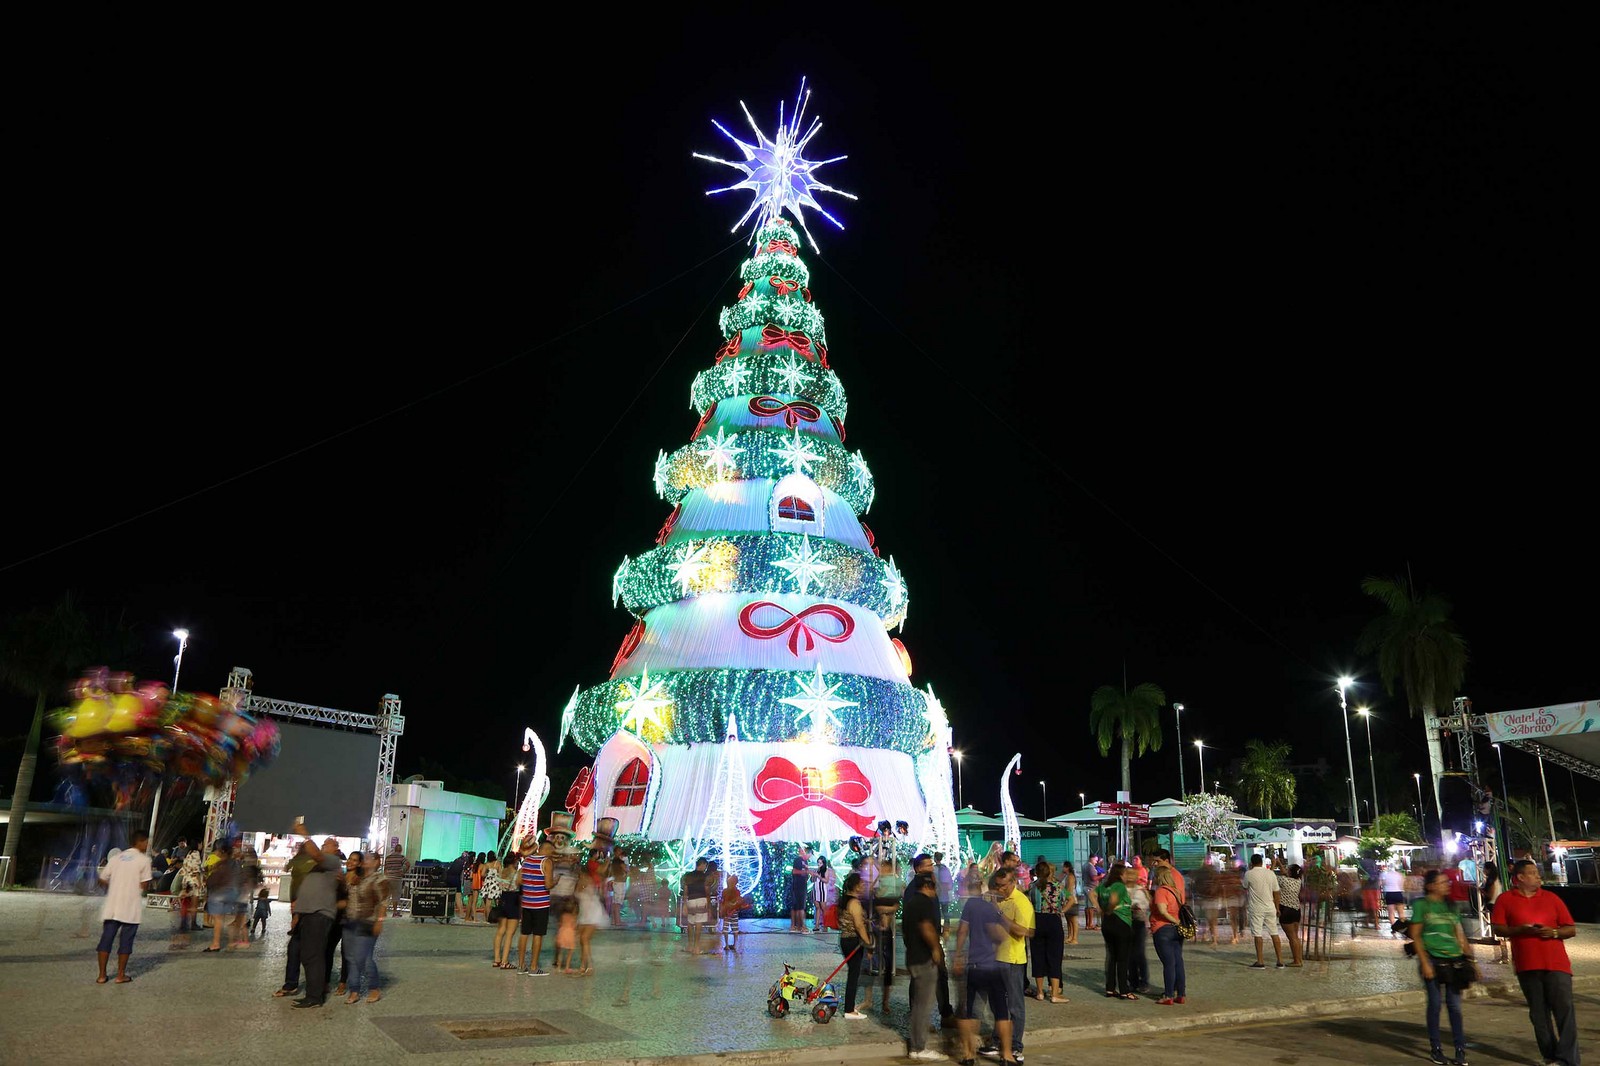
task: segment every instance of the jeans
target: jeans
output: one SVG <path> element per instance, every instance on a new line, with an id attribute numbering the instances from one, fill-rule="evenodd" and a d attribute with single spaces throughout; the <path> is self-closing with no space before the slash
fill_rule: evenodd
<path id="1" fill-rule="evenodd" d="M 858 992 L 864 956 L 868 950 L 859 938 L 851 937 L 841 937 L 840 944 L 841 954 L 847 957 L 847 973 L 844 1005 L 843 1009 L 846 1014 L 856 1010 L 856 997 Z"/>
<path id="2" fill-rule="evenodd" d="M 937 966 L 931 961 L 909 965 L 912 1003 L 910 1013 L 908 1046 L 911 1053 L 919 1052 L 926 1048 L 930 1017 L 935 995 Z"/>
<path id="3" fill-rule="evenodd" d="M 1436 978 L 1424 981 L 1427 996 L 1426 1017 L 1430 1046 L 1434 1048 L 1441 1048 L 1439 1014 L 1442 999 L 1447 1008 L 1455 1048 L 1464 1050 L 1466 1043 L 1461 1008 L 1461 991 L 1454 987 L 1445 985 Z"/>
<path id="4" fill-rule="evenodd" d="M 1136 991 L 1147 987 L 1149 983 L 1148 961 L 1146 952 L 1147 924 L 1141 920 L 1132 923 L 1127 963 L 1127 983 L 1129 991 Z"/>
<path id="5" fill-rule="evenodd" d="M 289 935 L 286 957 L 285 977 L 281 987 L 286 992 L 292 992 L 298 989 L 300 980 L 301 948 L 300 928 L 297 922 Z"/>
<path id="6" fill-rule="evenodd" d="M 353 994 L 360 994 L 370 991 L 377 991 L 379 986 L 379 976 L 375 961 L 376 935 L 363 935 L 352 927 L 345 930 L 343 938 L 345 963 L 341 975 L 348 991 Z"/>
<path id="7" fill-rule="evenodd" d="M 1102 913 L 1101 929 L 1106 949 L 1105 973 L 1105 991 L 1122 995 L 1129 991 L 1127 983 L 1128 958 L 1131 951 L 1133 932 L 1131 926 L 1113 913 Z"/>
<path id="8" fill-rule="evenodd" d="M 1027 968 L 1026 964 L 1007 963 L 1000 965 L 1006 982 L 1011 1030 L 1012 1052 L 1020 1055 L 1023 1051 L 1023 1036 L 1026 998 L 1023 994 L 1023 990 Z"/>
<path id="9" fill-rule="evenodd" d="M 1559 971 L 1537 970 L 1518 973 L 1517 977 L 1529 1005 L 1529 1012 L 1541 1054 L 1545 1060 L 1559 1062 L 1566 1066 L 1579 1066 L 1579 1053 L 1571 974 Z"/>
<path id="10" fill-rule="evenodd" d="M 1163 924 L 1153 935 L 1154 947 L 1162 965 L 1163 973 L 1163 997 L 1170 998 L 1186 996 L 1186 976 L 1183 955 L 1183 940 L 1175 924 Z"/>
<path id="11" fill-rule="evenodd" d="M 895 937 L 892 922 L 888 928 L 881 928 L 877 930 L 876 950 L 874 960 L 875 969 L 881 970 L 882 984 L 885 991 L 885 1002 L 887 1002 L 887 990 L 891 987 L 895 971 Z"/>

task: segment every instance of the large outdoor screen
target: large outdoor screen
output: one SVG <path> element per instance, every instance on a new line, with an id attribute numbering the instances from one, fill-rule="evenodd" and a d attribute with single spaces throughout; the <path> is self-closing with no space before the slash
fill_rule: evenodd
<path id="1" fill-rule="evenodd" d="M 309 832 L 361 838 L 368 833 L 378 761 L 379 741 L 375 734 L 277 721 L 283 741 L 278 758 L 267 768 L 253 773 L 238 787 L 233 816 L 240 832 L 287 833 L 297 817 L 303 815 Z"/>

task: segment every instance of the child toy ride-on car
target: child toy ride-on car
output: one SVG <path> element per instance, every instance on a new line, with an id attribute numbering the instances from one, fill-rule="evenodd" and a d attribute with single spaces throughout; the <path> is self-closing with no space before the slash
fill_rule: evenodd
<path id="1" fill-rule="evenodd" d="M 819 980 L 815 975 L 794 970 L 791 964 L 785 962 L 783 975 L 770 987 L 767 1003 L 767 1012 L 774 1018 L 786 1017 L 793 1005 L 797 1005 L 803 1010 L 809 1010 L 814 1021 L 820 1024 L 827 1024 L 838 1011 L 839 999 L 836 989 L 827 979 Z"/>

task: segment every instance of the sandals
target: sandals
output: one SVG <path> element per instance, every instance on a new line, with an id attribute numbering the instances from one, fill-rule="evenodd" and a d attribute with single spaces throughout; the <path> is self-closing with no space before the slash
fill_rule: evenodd
<path id="1" fill-rule="evenodd" d="M 298 989 L 292 990 L 287 990 L 280 987 L 272 993 L 274 998 L 283 998 L 295 995 Z"/>

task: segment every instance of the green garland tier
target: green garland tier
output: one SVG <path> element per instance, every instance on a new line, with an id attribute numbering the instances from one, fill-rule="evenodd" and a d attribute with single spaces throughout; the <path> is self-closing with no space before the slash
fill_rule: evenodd
<path id="1" fill-rule="evenodd" d="M 786 533 L 719 536 L 666 545 L 627 561 L 617 580 L 623 603 L 635 617 L 642 617 L 650 608 L 680 600 L 691 592 L 779 593 L 797 591 L 797 580 L 783 564 L 806 558 L 822 572 L 807 581 L 807 590 L 820 597 L 863 607 L 881 617 L 887 630 L 901 623 L 909 604 L 904 579 L 891 560 L 883 560 L 869 551 L 830 540 Z M 709 564 L 696 575 L 687 593 L 671 566 L 701 549 Z"/>
<path id="2" fill-rule="evenodd" d="M 740 269 L 741 280 L 752 285 L 768 281 L 773 277 L 778 277 L 789 283 L 803 288 L 809 285 L 809 269 L 800 258 L 782 252 L 759 253 L 744 261 Z"/>
<path id="3" fill-rule="evenodd" d="M 770 323 L 781 326 L 786 330 L 804 332 L 815 343 L 827 344 L 824 320 L 820 312 L 797 291 L 783 296 L 767 296 L 753 289 L 745 298 L 722 310 L 719 319 L 722 335 L 726 337 L 753 327 L 758 329 Z"/>
<path id="4" fill-rule="evenodd" d="M 841 422 L 847 418 L 847 403 L 843 387 L 834 371 L 824 368 L 786 347 L 759 351 L 760 329 L 754 329 L 741 337 L 741 349 L 750 353 L 728 359 L 697 374 L 691 388 L 691 408 L 702 414 L 714 404 L 735 396 L 768 395 L 810 401 Z"/>
<path id="5" fill-rule="evenodd" d="M 728 669 L 674 671 L 648 674 L 651 697 L 671 701 L 640 729 L 646 742 L 672 744 L 723 743 L 728 713 L 737 713 L 741 741 L 775 742 L 807 739 L 807 726 L 795 724 L 800 713 L 795 706 L 779 701 L 802 693 L 801 681 L 814 685 L 814 672 Z M 925 693 L 905 684 L 860 675 L 824 673 L 823 677 L 835 698 L 856 704 L 833 712 L 838 724 L 827 741 L 832 744 L 897 750 L 914 757 L 929 748 L 931 736 Z M 644 688 L 642 678 L 636 675 L 609 681 L 579 694 L 574 700 L 571 736 L 582 749 L 594 754 L 618 730 L 626 715 L 617 707 Z"/>
<path id="6" fill-rule="evenodd" d="M 791 446 L 794 435 L 762 430 L 723 435 L 720 430 L 716 442 L 707 434 L 671 454 L 658 459 L 654 478 L 659 495 L 676 505 L 692 489 L 708 489 L 722 480 L 768 478 L 777 481 L 795 471 L 783 450 Z M 873 477 L 860 453 L 851 454 L 845 447 L 820 437 L 801 433 L 801 439 L 818 456 L 806 469 L 806 475 L 818 485 L 837 493 L 858 516 L 868 510 L 876 493 Z M 733 471 L 719 478 L 717 468 L 707 462 L 708 445 L 719 442 L 734 455 Z"/>

